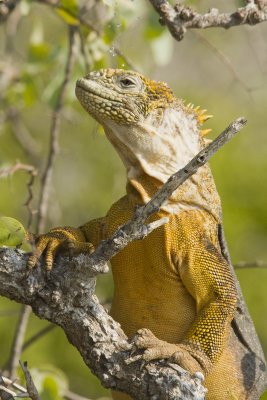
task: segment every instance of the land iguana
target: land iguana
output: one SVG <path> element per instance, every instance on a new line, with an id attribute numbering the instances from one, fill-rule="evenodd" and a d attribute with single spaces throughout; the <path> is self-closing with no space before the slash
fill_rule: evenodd
<path id="1" fill-rule="evenodd" d="M 208 165 L 204 165 L 196 173 L 174 192 L 167 203 L 150 219 L 155 220 L 167 215 L 169 222 L 150 233 L 144 240 L 133 242 L 111 260 L 114 283 L 114 296 L 110 313 L 121 325 L 126 334 L 130 337 L 136 334 L 136 345 L 144 350 L 143 359 L 148 360 L 169 358 L 192 373 L 200 370 L 204 374 L 208 400 L 249 399 L 258 399 L 266 384 L 265 361 L 253 325 L 245 307 L 240 289 L 232 269 L 223 237 L 220 199 Z M 77 81 L 76 95 L 84 109 L 103 126 L 107 137 L 118 153 L 127 170 L 127 194 L 112 206 L 105 217 L 93 220 L 77 228 L 63 227 L 55 228 L 38 238 L 35 252 L 30 256 L 28 266 L 33 269 L 41 255 L 45 255 L 46 269 L 51 269 L 57 252 L 63 243 L 67 243 L 77 252 L 91 251 L 102 240 L 107 238 L 120 226 L 130 219 L 136 206 L 148 202 L 169 176 L 181 168 L 206 145 L 201 126 L 208 117 L 203 110 L 178 100 L 166 84 L 148 79 L 138 73 L 117 69 L 103 69 L 89 74 Z M 113 392 L 114 399 L 130 399 L 126 394 Z"/>

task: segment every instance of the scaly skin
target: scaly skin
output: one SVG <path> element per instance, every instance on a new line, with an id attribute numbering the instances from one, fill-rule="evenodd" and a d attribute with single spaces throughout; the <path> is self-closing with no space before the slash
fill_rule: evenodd
<path id="1" fill-rule="evenodd" d="M 206 377 L 205 384 L 208 389 L 207 400 L 249 399 L 251 388 L 243 384 L 242 368 L 236 344 L 237 339 L 230 328 L 236 310 L 237 294 L 234 278 L 222 253 L 218 237 L 218 227 L 221 222 L 220 201 L 208 166 L 204 166 L 191 178 L 178 188 L 160 211 L 152 217 L 152 221 L 168 214 L 169 222 L 154 231 L 142 241 L 132 243 L 111 260 L 115 288 L 111 314 L 121 325 L 128 336 L 135 336 L 135 344 L 144 350 L 144 360 L 170 358 L 191 372 L 202 371 Z M 184 166 L 205 144 L 200 126 L 208 117 L 204 111 L 185 105 L 175 97 L 166 84 L 149 80 L 137 73 L 121 70 L 108 69 L 92 73 L 77 81 L 76 94 L 80 102 L 87 112 L 103 126 L 108 138 L 118 152 L 126 168 L 128 178 L 127 195 L 114 204 L 105 217 L 91 221 L 78 228 L 57 228 L 39 237 L 36 250 L 29 260 L 29 267 L 34 267 L 42 253 L 46 252 L 46 267 L 51 270 L 56 251 L 68 247 L 74 252 L 89 251 L 103 239 L 107 238 L 122 224 L 131 218 L 134 206 L 148 201 L 173 172 Z M 114 399 L 130 399 L 126 395 L 113 392 Z"/>

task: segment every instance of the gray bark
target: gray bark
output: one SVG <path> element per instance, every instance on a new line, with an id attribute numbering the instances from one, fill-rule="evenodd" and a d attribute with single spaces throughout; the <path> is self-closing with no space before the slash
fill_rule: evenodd
<path id="1" fill-rule="evenodd" d="M 94 293 L 96 278 L 96 273 L 91 270 L 87 255 L 79 255 L 71 261 L 65 258 L 60 257 L 49 276 L 41 265 L 29 273 L 26 268 L 28 255 L 17 250 L 2 248 L 0 252 L 0 295 L 4 296 L 21 303 L 30 305 L 36 315 L 62 327 L 68 339 L 79 351 L 85 363 L 98 378 L 105 387 L 123 391 L 131 395 L 135 399 L 203 400 L 205 396 L 205 390 L 202 385 L 202 377 L 200 373 L 192 376 L 177 365 L 166 361 L 149 362 L 145 364 L 140 360 L 130 362 L 133 351 L 137 354 L 141 354 L 141 351 L 134 348 L 116 321 L 111 318 L 100 304 Z"/>

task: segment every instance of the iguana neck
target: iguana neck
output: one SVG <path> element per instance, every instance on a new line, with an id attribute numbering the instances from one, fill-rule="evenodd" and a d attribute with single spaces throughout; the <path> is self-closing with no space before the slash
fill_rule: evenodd
<path id="1" fill-rule="evenodd" d="M 160 109 L 150 114 L 149 118 L 132 125 L 121 127 L 109 125 L 104 127 L 107 136 L 119 154 L 127 170 L 127 183 L 129 195 L 135 198 L 139 196 L 142 202 L 147 203 L 155 193 L 170 176 L 189 162 L 200 150 L 204 146 L 199 131 L 197 121 L 193 114 L 188 113 L 185 108 L 177 103 L 174 108 Z M 161 209 L 173 214 L 188 209 L 204 209 L 213 214 L 216 219 L 220 221 L 220 200 L 209 167 L 205 166 L 198 170 L 196 174 L 186 181 L 181 187 L 176 190 L 168 201 Z"/>

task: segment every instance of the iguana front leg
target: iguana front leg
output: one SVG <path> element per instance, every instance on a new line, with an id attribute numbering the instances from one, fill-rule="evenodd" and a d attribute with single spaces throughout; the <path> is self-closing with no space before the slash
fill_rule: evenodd
<path id="1" fill-rule="evenodd" d="M 47 270 L 51 270 L 56 256 L 59 253 L 67 253 L 71 256 L 75 254 L 84 253 L 91 253 L 102 238 L 102 234 L 103 218 L 93 220 L 78 228 L 66 227 L 59 227 L 51 229 L 48 233 L 37 236 L 34 237 L 35 244 L 35 248 L 33 252 L 29 257 L 27 265 L 30 270 L 35 267 L 42 256 L 44 256 L 44 263 Z"/>
<path id="2" fill-rule="evenodd" d="M 170 344 L 158 339 L 148 330 L 138 331 L 135 341 L 138 348 L 146 349 L 143 356 L 145 360 L 165 358 L 170 358 L 191 372 L 200 371 L 207 375 L 220 356 L 226 344 L 229 335 L 230 325 L 236 311 L 237 295 L 235 284 L 228 265 L 216 245 L 216 241 L 212 242 L 209 236 L 205 235 L 197 224 L 187 225 L 187 221 L 183 221 L 183 227 L 179 234 L 179 243 L 182 254 L 180 264 L 177 268 L 184 286 L 195 300 L 196 308 L 196 317 L 195 321 L 180 344 Z"/>

